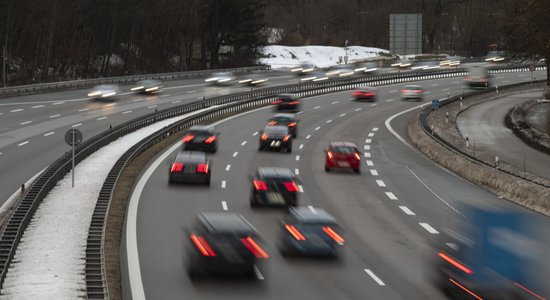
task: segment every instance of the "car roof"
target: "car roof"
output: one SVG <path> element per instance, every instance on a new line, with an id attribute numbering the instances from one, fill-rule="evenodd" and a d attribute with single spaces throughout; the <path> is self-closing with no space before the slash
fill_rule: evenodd
<path id="1" fill-rule="evenodd" d="M 301 223 L 317 223 L 336 224 L 336 219 L 324 210 L 320 208 L 310 207 L 290 207 L 289 212 L 290 216 L 296 220 Z"/>
<path id="2" fill-rule="evenodd" d="M 411 88 L 420 88 L 421 90 L 422 86 L 420 85 L 407 85 L 404 87 Z"/>
<path id="3" fill-rule="evenodd" d="M 286 94 L 278 94 L 277 97 L 280 98 L 290 98 L 294 99 L 297 98 L 296 95 L 288 93 L 284 93 Z"/>
<path id="4" fill-rule="evenodd" d="M 281 126 L 278 125 L 274 126 L 266 126 L 264 129 L 264 134 L 267 130 L 268 133 L 276 133 L 287 134 L 288 132 L 288 127 L 286 126 Z"/>
<path id="5" fill-rule="evenodd" d="M 357 148 L 357 146 L 356 144 L 352 142 L 340 141 L 334 141 L 330 143 L 331 148 L 332 147 L 353 147 Z"/>
<path id="6" fill-rule="evenodd" d="M 227 212 L 200 212 L 197 217 L 200 223 L 211 233 L 218 233 L 220 234 L 227 233 L 256 234 L 257 230 L 242 216 L 239 214 Z"/>
<path id="7" fill-rule="evenodd" d="M 294 119 L 296 118 L 295 114 L 287 113 L 278 113 L 274 115 L 273 114 L 273 118 L 289 118 Z"/>
<path id="8" fill-rule="evenodd" d="M 175 160 L 179 162 L 202 163 L 206 162 L 207 160 L 206 155 L 204 152 L 198 151 L 190 151 L 180 150 L 177 154 Z"/>
<path id="9" fill-rule="evenodd" d="M 207 125 L 193 125 L 187 130 L 190 131 L 192 130 L 197 131 L 208 131 L 210 132 L 214 130 L 213 126 Z"/>
<path id="10" fill-rule="evenodd" d="M 262 177 L 273 178 L 294 178 L 295 176 L 290 169 L 286 168 L 276 167 L 259 167 L 257 170 L 257 174 Z"/>

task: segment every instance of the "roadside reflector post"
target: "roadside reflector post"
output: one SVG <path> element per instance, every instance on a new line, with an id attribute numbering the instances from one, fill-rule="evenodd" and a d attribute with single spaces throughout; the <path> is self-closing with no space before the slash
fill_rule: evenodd
<path id="1" fill-rule="evenodd" d="M 466 143 L 466 147 L 469 148 L 469 137 L 467 136 L 465 137 Z"/>

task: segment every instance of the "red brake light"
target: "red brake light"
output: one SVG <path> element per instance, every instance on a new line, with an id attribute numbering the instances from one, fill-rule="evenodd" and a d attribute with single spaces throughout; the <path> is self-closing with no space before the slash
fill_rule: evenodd
<path id="1" fill-rule="evenodd" d="M 291 135 L 286 135 L 283 140 L 284 142 L 285 140 L 285 142 L 289 140 L 290 136 Z"/>
<path id="2" fill-rule="evenodd" d="M 290 105 L 296 105 L 300 103 L 299 101 L 293 101 L 288 103 Z"/>
<path id="3" fill-rule="evenodd" d="M 329 152 L 328 150 L 327 155 L 331 160 L 334 159 L 334 156 L 332 152 L 330 150 Z"/>
<path id="4" fill-rule="evenodd" d="M 360 160 L 361 158 L 360 154 L 356 152 L 355 151 L 354 155 L 357 160 Z"/>
<path id="5" fill-rule="evenodd" d="M 473 274 L 473 271 L 462 264 L 455 260 L 449 256 L 442 252 L 440 252 L 439 251 L 438 256 L 449 263 L 467 274 Z"/>
<path id="6" fill-rule="evenodd" d="M 205 141 L 205 143 L 209 144 L 214 142 L 215 141 L 217 137 L 215 136 L 212 136 L 208 137 Z"/>
<path id="7" fill-rule="evenodd" d="M 170 170 L 171 173 L 176 172 L 182 172 L 183 168 L 183 163 L 178 162 L 174 162 L 172 165 L 172 166 Z"/>
<path id="8" fill-rule="evenodd" d="M 289 127 L 294 127 L 298 124 L 295 122 L 291 122 L 293 123 L 289 123 L 288 126 Z"/>
<path id="9" fill-rule="evenodd" d="M 324 226 L 322 229 L 325 233 L 331 237 L 334 241 L 340 244 L 344 243 L 344 239 L 330 227 L 328 226 Z"/>
<path id="10" fill-rule="evenodd" d="M 258 180 L 254 179 L 253 182 L 253 184 L 256 190 L 261 191 L 265 191 L 267 190 L 267 186 L 265 182 L 263 181 Z"/>
<path id="11" fill-rule="evenodd" d="M 264 133 L 263 135 L 262 133 L 261 139 L 265 141 L 268 137 L 268 135 Z"/>
<path id="12" fill-rule="evenodd" d="M 271 103 L 275 105 L 278 104 L 279 104 L 283 102 L 282 100 L 277 100 Z"/>
<path id="13" fill-rule="evenodd" d="M 405 93 L 409 92 L 409 90 L 401 90 L 401 93 Z"/>
<path id="14" fill-rule="evenodd" d="M 209 167 L 208 164 L 198 164 L 196 169 L 197 173 L 203 173 L 207 174 L 208 172 Z"/>
<path id="15" fill-rule="evenodd" d="M 269 121 L 267 125 L 269 126 L 273 126 L 277 124 L 277 122 L 275 121 L 270 121 L 270 123 Z"/>
<path id="16" fill-rule="evenodd" d="M 266 259 L 270 257 L 269 256 L 256 242 L 252 237 L 248 237 L 246 238 L 241 238 L 241 241 L 245 246 L 255 257 L 260 258 Z"/>
<path id="17" fill-rule="evenodd" d="M 194 137 L 194 135 L 190 134 L 188 135 L 187 135 L 183 138 L 183 142 L 187 142 L 191 141 Z"/>
<path id="18" fill-rule="evenodd" d="M 288 224 L 284 226 L 294 238 L 299 241 L 303 241 L 307 239 L 298 231 L 298 230 L 295 226 Z"/>
<path id="19" fill-rule="evenodd" d="M 351 94 L 354 96 L 357 96 L 362 94 L 363 93 L 359 91 L 355 91 Z"/>
<path id="20" fill-rule="evenodd" d="M 287 191 L 292 192 L 298 192 L 300 191 L 298 187 L 295 182 L 284 182 L 284 185 L 287 190 Z"/>
<path id="21" fill-rule="evenodd" d="M 216 257 L 217 255 L 203 237 L 192 234 L 190 237 L 191 241 L 192 241 L 203 256 Z"/>

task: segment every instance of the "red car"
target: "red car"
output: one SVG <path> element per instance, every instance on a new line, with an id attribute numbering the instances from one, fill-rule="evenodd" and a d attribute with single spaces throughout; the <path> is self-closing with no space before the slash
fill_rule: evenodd
<path id="1" fill-rule="evenodd" d="M 363 100 L 376 101 L 377 96 L 376 89 L 377 88 L 369 87 L 359 87 L 351 93 L 354 100 Z"/>
<path id="2" fill-rule="evenodd" d="M 329 173 L 332 169 L 341 168 L 348 168 L 352 169 L 356 173 L 360 173 L 361 157 L 360 152 L 355 144 L 351 142 L 331 142 L 328 149 L 325 152 L 325 171 Z"/>

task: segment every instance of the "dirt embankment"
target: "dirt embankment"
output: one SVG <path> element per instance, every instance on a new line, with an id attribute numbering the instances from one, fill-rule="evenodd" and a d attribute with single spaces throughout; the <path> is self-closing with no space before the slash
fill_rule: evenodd
<path id="1" fill-rule="evenodd" d="M 505 119 L 506 126 L 512 130 L 514 134 L 527 144 L 536 149 L 545 153 L 550 154 L 550 136 L 546 133 L 538 130 L 530 124 L 527 118 L 528 113 L 534 106 L 542 104 L 545 100 L 533 99 L 515 107 L 510 110 Z M 548 119 L 550 129 L 550 116 Z"/>

